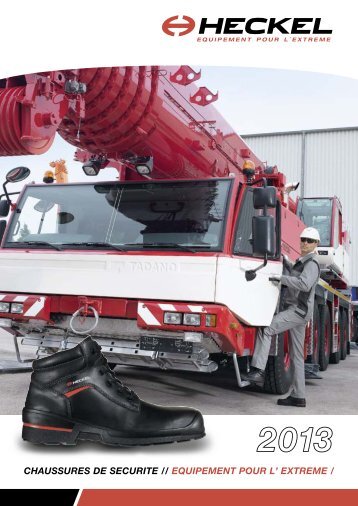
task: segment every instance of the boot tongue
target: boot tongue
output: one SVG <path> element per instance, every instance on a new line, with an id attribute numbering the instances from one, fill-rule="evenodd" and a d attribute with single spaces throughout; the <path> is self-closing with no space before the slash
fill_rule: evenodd
<path id="1" fill-rule="evenodd" d="M 99 355 L 100 353 L 101 348 L 97 342 L 95 341 L 89 336 L 90 337 L 85 338 L 80 344 L 80 346 L 84 355 L 95 355 L 93 354 Z"/>
<path id="2" fill-rule="evenodd" d="M 78 345 L 81 347 L 83 355 L 87 357 L 88 363 L 93 365 L 95 363 L 99 366 L 101 366 L 109 377 L 109 379 L 111 382 L 116 384 L 118 391 L 122 393 L 133 405 L 138 406 L 139 404 L 139 399 L 137 395 L 120 381 L 109 367 L 106 359 L 101 352 L 101 346 L 94 340 L 89 336 Z M 97 359 L 101 356 L 100 360 Z"/>

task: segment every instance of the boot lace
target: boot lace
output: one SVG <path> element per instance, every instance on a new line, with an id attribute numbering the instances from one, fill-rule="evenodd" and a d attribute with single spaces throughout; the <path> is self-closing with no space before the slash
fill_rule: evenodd
<path id="1" fill-rule="evenodd" d="M 99 366 L 99 374 L 102 376 L 106 376 L 106 385 L 111 388 L 116 388 L 117 394 L 123 396 L 123 395 L 129 400 L 137 400 L 138 398 L 134 391 L 133 391 L 121 382 L 109 366 L 106 358 L 102 354 L 97 362 Z M 98 345 L 99 346 L 92 349 L 92 354 L 96 354 L 102 348 Z"/>

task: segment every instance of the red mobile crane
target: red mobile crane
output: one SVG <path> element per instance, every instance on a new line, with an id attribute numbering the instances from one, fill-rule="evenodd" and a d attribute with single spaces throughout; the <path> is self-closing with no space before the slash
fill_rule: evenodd
<path id="1" fill-rule="evenodd" d="M 91 333 L 99 342 L 111 363 L 208 372 L 216 371 L 220 364 L 233 362 L 239 386 L 243 385 L 240 370 L 247 369 L 254 346 L 257 329 L 270 323 L 279 301 L 279 290 L 268 279 L 282 272 L 282 252 L 294 259 L 299 256 L 299 233 L 305 226 L 300 217 L 307 216 L 306 223 L 320 225 L 325 215 L 331 224 L 329 242 L 318 253 L 331 259 L 337 235 L 343 250 L 346 237 L 341 229 L 342 223 L 332 218 L 339 201 L 332 198 L 322 214 L 325 202 L 294 202 L 288 194 L 292 188 L 278 170 L 261 162 L 212 105 L 219 96 L 194 84 L 202 76 L 186 65 L 178 68 L 153 66 L 85 69 L 45 72 L 0 80 L 0 156 L 40 154 L 48 150 L 57 132 L 77 148 L 76 157 L 89 177 L 110 166 L 118 168 L 118 180 L 107 182 L 25 186 L 16 203 L 12 202 L 5 185 L 0 215 L 6 217 L 12 207 L 10 222 L 0 221 L 2 244 L 0 251 L 0 316 L 3 325 L 25 344 L 35 345 L 40 355 L 75 345 L 83 334 Z M 325 262 L 325 277 L 317 287 L 315 314 L 307 328 L 306 345 L 307 363 L 325 370 L 330 359 L 336 363 L 349 352 L 351 312 L 350 299 L 339 290 L 347 286 L 343 260 L 333 269 L 334 260 Z M 289 339 L 273 339 L 265 389 L 277 393 L 285 393 L 290 385 L 292 371 L 288 353 Z M 17 169 L 9 173 L 7 183 L 26 177 L 26 170 Z"/>

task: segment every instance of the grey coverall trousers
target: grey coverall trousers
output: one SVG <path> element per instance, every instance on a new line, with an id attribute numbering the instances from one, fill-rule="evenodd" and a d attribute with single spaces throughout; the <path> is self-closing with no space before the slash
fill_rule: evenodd
<path id="1" fill-rule="evenodd" d="M 251 363 L 253 367 L 264 370 L 268 359 L 272 336 L 283 332 L 289 330 L 290 335 L 289 344 L 289 351 L 293 369 L 293 388 L 290 396 L 298 398 L 305 398 L 304 342 L 305 338 L 305 328 L 307 323 L 313 314 L 314 298 L 314 288 L 319 279 L 320 272 L 319 265 L 314 261 L 315 253 L 312 253 L 298 259 L 296 263 L 285 267 L 290 273 L 290 275 L 281 275 L 281 282 L 287 289 L 287 293 L 284 300 L 289 308 L 279 313 L 274 316 L 270 326 L 260 330 L 257 336 L 253 358 Z M 300 309 L 299 304 L 301 294 L 307 294 L 306 301 L 306 310 Z"/>
<path id="2" fill-rule="evenodd" d="M 289 342 L 289 348 L 290 358 L 292 362 L 293 370 L 293 387 L 291 395 L 297 398 L 305 398 L 305 380 L 304 357 L 304 346 L 306 322 L 300 316 L 295 313 L 295 306 L 275 315 L 270 326 L 260 330 L 257 335 L 254 354 L 251 363 L 253 367 L 264 370 L 268 359 L 271 343 L 272 336 L 283 332 L 289 330 L 290 335 Z"/>

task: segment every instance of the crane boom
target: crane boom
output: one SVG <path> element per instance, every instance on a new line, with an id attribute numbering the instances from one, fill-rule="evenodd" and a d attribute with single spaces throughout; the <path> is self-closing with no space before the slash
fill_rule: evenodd
<path id="1" fill-rule="evenodd" d="M 263 171 L 263 164 L 251 151 L 247 145 L 212 105 L 217 97 L 204 86 L 197 88 L 195 81 L 201 77 L 188 66 L 176 67 L 143 66 L 139 67 L 120 67 L 57 71 L 16 77 L 0 81 L 0 155 L 40 154 L 48 150 L 57 132 L 69 143 L 92 155 L 123 163 L 130 167 L 133 160 L 139 157 L 154 157 L 153 178 L 187 178 L 224 177 L 231 173 L 241 177 L 244 160 L 251 159 L 257 172 Z"/>

